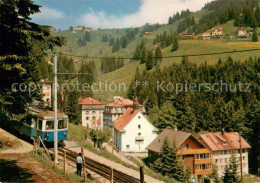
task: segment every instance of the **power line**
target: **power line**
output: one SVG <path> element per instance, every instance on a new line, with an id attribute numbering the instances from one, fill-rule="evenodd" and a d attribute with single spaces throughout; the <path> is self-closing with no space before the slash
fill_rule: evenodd
<path id="1" fill-rule="evenodd" d="M 161 58 L 163 59 L 172 58 L 177 58 L 188 57 L 205 56 L 217 55 L 226 54 L 240 53 L 245 52 L 260 51 L 260 49 L 255 49 L 239 50 L 235 50 L 235 49 L 231 51 L 218 52 L 206 53 L 195 54 L 179 55 L 166 56 L 160 57 L 155 57 L 159 59 Z M 59 53 L 59 54 L 68 56 L 73 57 L 78 57 L 88 59 L 113 59 L 115 58 L 107 57 L 88 57 L 80 55 L 76 55 L 63 53 Z M 140 60 L 141 58 L 124 57 L 119 57 L 115 59 L 125 59 L 136 60 Z"/>

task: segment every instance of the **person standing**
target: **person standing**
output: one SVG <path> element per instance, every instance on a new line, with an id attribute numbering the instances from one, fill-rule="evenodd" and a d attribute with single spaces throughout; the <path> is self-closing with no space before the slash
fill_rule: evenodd
<path id="1" fill-rule="evenodd" d="M 81 153 L 80 152 L 76 159 L 77 173 L 80 177 L 81 176 L 82 168 L 82 161 L 83 163 L 81 155 L 83 154 Z"/>

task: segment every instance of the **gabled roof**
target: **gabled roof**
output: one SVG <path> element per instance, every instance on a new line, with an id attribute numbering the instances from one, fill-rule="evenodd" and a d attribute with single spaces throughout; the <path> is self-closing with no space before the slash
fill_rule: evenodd
<path id="1" fill-rule="evenodd" d="M 176 143 L 176 147 L 178 148 L 186 139 L 192 135 L 193 134 L 181 131 L 178 131 L 170 129 L 164 129 L 160 135 L 158 135 L 156 139 L 150 144 L 149 145 L 146 149 L 159 153 L 161 149 L 161 147 L 166 136 L 167 136 L 170 143 L 171 144 Z"/>
<path id="2" fill-rule="evenodd" d="M 91 97 L 88 97 L 84 99 L 79 103 L 82 105 L 102 105 L 102 102 L 99 101 Z"/>
<path id="3" fill-rule="evenodd" d="M 240 148 L 239 137 L 239 133 L 237 132 L 224 132 L 223 134 L 220 132 L 204 132 L 199 134 L 201 139 L 202 139 L 207 146 L 213 151 L 226 150 L 233 150 L 238 149 Z M 241 145 L 242 149 L 244 149 L 251 148 L 251 147 L 243 137 L 241 137 Z"/>
<path id="4" fill-rule="evenodd" d="M 129 108 L 129 109 L 126 110 L 123 114 L 115 123 L 115 124 L 114 128 L 118 131 L 122 130 L 131 120 L 139 111 L 140 110 L 134 110 Z"/>
<path id="5" fill-rule="evenodd" d="M 133 101 L 129 99 L 122 98 L 122 99 L 117 100 L 114 102 L 107 105 L 107 106 L 112 107 L 132 107 L 133 105 Z M 140 103 L 138 106 L 142 106 Z"/>

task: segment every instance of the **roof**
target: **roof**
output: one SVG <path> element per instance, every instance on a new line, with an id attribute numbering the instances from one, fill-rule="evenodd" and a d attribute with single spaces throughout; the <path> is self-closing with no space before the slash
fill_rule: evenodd
<path id="1" fill-rule="evenodd" d="M 114 102 L 107 105 L 107 106 L 112 107 L 129 107 L 127 106 L 132 107 L 133 105 L 133 101 L 129 99 L 122 98 L 122 99 L 117 100 Z M 142 106 L 140 103 L 138 106 Z"/>
<path id="2" fill-rule="evenodd" d="M 150 144 L 148 146 L 146 149 L 159 153 L 161 149 L 161 147 L 166 136 L 168 137 L 170 144 L 173 144 L 174 141 L 176 143 L 176 147 L 179 147 L 186 139 L 192 135 L 193 134 L 181 131 L 178 131 L 170 129 L 164 129 L 160 135 L 158 135 L 156 139 Z"/>
<path id="3" fill-rule="evenodd" d="M 52 118 L 50 119 L 54 120 L 54 111 L 48 110 L 41 110 L 37 115 L 38 118 L 44 119 L 48 118 L 48 119 Z M 68 116 L 66 114 L 59 111 L 58 112 L 58 118 L 64 119 L 62 118 L 68 118 Z"/>
<path id="4" fill-rule="evenodd" d="M 213 151 L 226 150 L 233 150 L 238 149 L 240 148 L 239 137 L 239 133 L 237 132 L 224 132 L 224 134 L 223 134 L 220 132 L 204 132 L 199 134 L 201 139 L 202 139 L 207 146 Z M 243 137 L 241 137 L 241 145 L 242 149 L 244 149 L 251 148 L 251 147 Z"/>
<path id="5" fill-rule="evenodd" d="M 82 105 L 102 105 L 103 103 L 91 97 L 88 97 L 84 99 L 79 103 Z"/>
<path id="6" fill-rule="evenodd" d="M 114 128 L 118 131 L 122 130 L 131 120 L 139 111 L 140 110 L 134 110 L 130 108 L 126 110 L 123 114 L 115 123 L 115 124 Z"/>

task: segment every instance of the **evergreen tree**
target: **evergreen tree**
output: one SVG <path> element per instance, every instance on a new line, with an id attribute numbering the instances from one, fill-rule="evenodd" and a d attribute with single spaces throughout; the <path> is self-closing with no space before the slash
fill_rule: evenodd
<path id="1" fill-rule="evenodd" d="M 128 44 L 129 44 L 129 40 L 127 36 L 124 36 L 122 46 L 122 48 L 127 48 Z"/>
<path id="2" fill-rule="evenodd" d="M 115 40 L 114 37 L 111 37 L 109 41 L 109 46 L 113 46 L 115 44 Z"/>
<path id="3" fill-rule="evenodd" d="M 154 64 L 154 62 L 153 51 L 152 50 L 148 51 L 148 53 L 147 58 L 145 64 L 146 62 L 146 70 L 148 70 L 152 69 L 152 68 Z"/>
<path id="4" fill-rule="evenodd" d="M 160 47 L 157 47 L 155 53 L 155 64 L 157 64 L 162 61 L 163 54 L 162 53 Z"/>
<path id="5" fill-rule="evenodd" d="M 69 118 L 69 122 L 77 124 L 81 123 L 80 122 L 80 110 L 78 100 L 79 98 L 78 93 L 76 89 L 73 89 L 75 90 L 69 92 L 67 100 L 66 110 L 66 114 L 67 114 Z"/>
<path id="6" fill-rule="evenodd" d="M 179 47 L 178 39 L 177 36 L 174 36 L 173 43 L 171 51 L 174 52 L 172 51 L 177 51 Z"/>
<path id="7" fill-rule="evenodd" d="M 258 37 L 256 29 L 254 29 L 252 37 L 252 42 L 258 42 Z"/>
<path id="8" fill-rule="evenodd" d="M 61 46 L 64 42 L 64 38 L 51 36 L 51 27 L 39 25 L 30 21 L 32 15 L 40 12 L 40 6 L 35 4 L 32 0 L 12 0 L 14 1 L 7 0 L 1 0 L 0 3 L 0 66 L 0 104 L 1 112 L 0 117 L 5 116 L 13 117 L 16 114 L 24 113 L 27 107 L 34 99 L 40 97 L 36 92 L 23 92 L 18 89 L 16 91 L 12 88 L 13 83 L 33 83 L 37 84 L 39 80 L 38 76 L 37 65 L 43 58 L 48 49 L 52 49 L 56 46 Z"/>
<path id="9" fill-rule="evenodd" d="M 236 161 L 236 157 L 234 152 L 232 152 L 229 162 L 229 165 L 226 166 L 224 172 L 223 182 L 228 183 L 238 183 L 239 181 L 238 175 L 237 172 L 238 166 L 238 162 Z"/>

